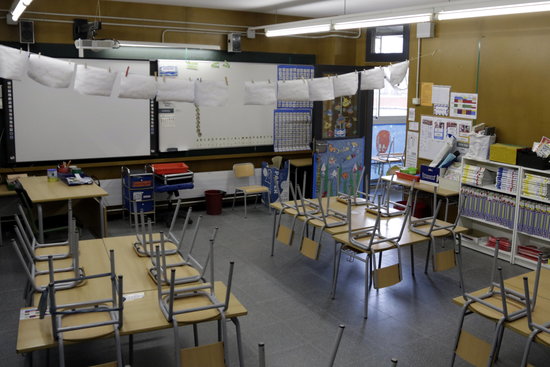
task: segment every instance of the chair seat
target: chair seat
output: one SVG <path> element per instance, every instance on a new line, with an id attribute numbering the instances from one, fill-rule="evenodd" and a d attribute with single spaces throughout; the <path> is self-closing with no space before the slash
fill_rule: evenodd
<path id="1" fill-rule="evenodd" d="M 61 246 L 56 246 L 40 247 L 36 248 L 34 252 L 36 257 L 37 256 L 62 255 L 70 253 L 69 252 L 69 245 L 59 245 Z"/>
<path id="2" fill-rule="evenodd" d="M 175 275 L 176 279 L 184 278 L 193 277 L 199 276 L 200 274 L 196 269 L 190 266 L 186 265 L 182 266 L 179 266 L 167 269 L 167 275 L 168 279 L 170 279 L 171 273 L 171 269 L 175 269 L 176 271 Z M 150 264 L 151 268 L 151 270 L 155 270 L 152 264 Z M 149 272 L 150 275 L 156 274 L 156 269 L 154 273 Z"/>
<path id="3" fill-rule="evenodd" d="M 187 313 L 180 314 L 174 316 L 178 323 L 187 324 L 191 323 L 195 323 L 219 318 L 220 314 L 217 309 L 207 309 L 209 310 L 204 310 Z M 176 299 L 174 301 L 174 311 L 182 310 L 191 308 L 207 306 L 212 304 L 209 298 L 204 295 L 199 294 L 191 297 Z"/>
<path id="4" fill-rule="evenodd" d="M 372 248 L 375 252 L 380 252 L 392 249 L 396 247 L 395 244 L 389 241 L 384 241 L 386 242 L 381 242 L 373 245 Z M 369 253 L 372 251 L 368 251 L 352 244 L 347 244 L 341 249 L 348 249 L 355 252 L 360 253 Z M 359 242 L 367 246 L 370 240 L 369 237 L 364 237 L 359 240 Z"/>
<path id="5" fill-rule="evenodd" d="M 247 194 L 253 194 L 260 193 L 269 192 L 269 188 L 265 186 L 257 185 L 248 185 L 250 186 L 246 186 L 236 187 L 236 190 L 239 190 L 244 192 Z"/>
<path id="6" fill-rule="evenodd" d="M 550 347 L 550 335 L 549 333 L 541 332 L 539 333 L 538 333 L 535 339 L 537 343 L 542 344 L 548 347 L 549 345 Z"/>
<path id="7" fill-rule="evenodd" d="M 345 219 L 340 218 L 332 216 L 328 216 L 325 218 L 328 225 L 340 223 L 341 225 L 345 225 Z M 310 223 L 310 224 L 317 227 L 322 227 L 326 224 L 321 220 L 315 219 L 308 222 Z"/>
<path id="8" fill-rule="evenodd" d="M 63 333 L 63 339 L 67 341 L 69 340 L 74 341 L 99 338 L 110 335 L 115 331 L 115 325 L 104 325 L 106 326 L 101 326 L 75 330 L 71 331 L 67 331 Z M 62 317 L 62 327 L 75 326 L 99 322 L 105 322 L 113 320 L 108 312 L 92 312 L 90 313 L 86 313 L 66 315 Z"/>
<path id="9" fill-rule="evenodd" d="M 478 302 L 474 302 L 468 307 L 473 311 L 483 316 L 492 320 L 498 320 L 502 318 L 503 314 L 484 305 Z M 525 304 L 518 302 L 514 300 L 508 299 L 507 304 L 508 312 L 512 313 L 525 308 Z M 500 308 L 502 307 L 502 299 L 500 295 L 495 295 L 484 300 Z"/>
<path id="10" fill-rule="evenodd" d="M 56 260 L 53 261 L 53 265 L 54 269 L 61 269 L 71 267 L 73 264 L 73 259 L 69 257 L 69 258 L 62 259 Z M 38 271 L 47 271 L 49 270 L 49 266 L 48 261 L 37 261 L 35 264 L 35 269 Z"/>
<path id="11" fill-rule="evenodd" d="M 49 283 L 49 274 L 43 274 L 35 277 L 35 283 L 37 287 L 47 287 Z M 71 279 L 75 278 L 75 275 L 73 271 L 68 271 L 64 272 L 60 272 L 54 273 L 54 278 L 56 281 L 61 280 Z M 86 283 L 85 281 L 77 285 L 81 286 Z"/>

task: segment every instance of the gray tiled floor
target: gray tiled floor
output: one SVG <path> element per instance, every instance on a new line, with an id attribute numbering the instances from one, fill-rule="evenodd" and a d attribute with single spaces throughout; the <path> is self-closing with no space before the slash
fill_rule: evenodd
<path id="1" fill-rule="evenodd" d="M 326 236 L 319 261 L 313 261 L 298 254 L 296 243 L 291 248 L 277 243 L 274 257 L 269 256 L 272 228 L 272 217 L 265 208 L 250 209 L 248 218 L 244 220 L 242 206 L 233 211 L 225 207 L 220 216 L 204 216 L 199 234 L 198 251 L 203 253 L 211 228 L 220 227 L 216 244 L 216 279 L 225 280 L 229 260 L 236 261 L 233 292 L 249 311 L 249 315 L 241 318 L 246 366 L 257 366 L 257 344 L 261 341 L 266 343 L 267 366 L 271 367 L 288 366 L 322 366 L 327 364 L 339 323 L 346 325 L 342 343 L 335 362 L 335 366 L 389 366 L 391 357 L 397 357 L 400 366 L 443 366 L 449 363 L 460 310 L 450 299 L 460 294 L 455 271 L 424 275 L 422 271 L 426 245 L 418 245 L 415 252 L 416 278 L 410 276 L 409 250 L 403 251 L 404 279 L 399 285 L 370 293 L 368 321 L 363 319 L 363 287 L 364 267 L 361 263 L 342 260 L 336 300 L 329 299 L 333 242 Z M 17 331 L 18 309 L 23 306 L 22 291 L 25 283 L 24 276 L 8 241 L 0 250 L 0 275 L 3 285 L 0 291 L 0 366 L 24 366 L 24 358 L 15 353 Z M 170 329 L 136 336 L 133 366 L 169 366 L 172 362 L 172 334 Z M 112 343 L 108 339 L 67 347 L 68 366 L 85 366 L 106 361 L 113 353 Z M 485 286 L 489 273 L 490 257 L 465 249 L 464 254 L 465 273 L 468 290 Z M 525 338 L 506 332 L 498 366 L 518 366 Z M 466 323 L 467 329 L 487 339 L 493 329 L 493 324 L 476 316 L 470 316 Z M 35 366 L 56 365 L 58 351 L 43 352 L 33 353 Z M 531 361 L 538 366 L 548 365 L 550 350 L 538 346 L 533 349 Z M 132 233 L 127 221 L 119 219 L 109 222 L 110 235 L 122 235 Z M 200 325 L 201 344 L 215 339 L 215 325 Z M 236 361 L 235 334 L 232 326 L 228 325 L 232 366 Z M 503 263 L 504 272 L 509 277 L 528 270 Z M 190 328 L 180 328 L 185 345 L 190 345 L 193 337 Z M 385 261 L 393 261 L 392 255 L 387 255 Z M 164 226 L 160 222 L 156 226 L 159 231 Z M 458 361 L 457 366 L 466 366 L 464 362 Z M 198 213 L 194 213 L 195 224 Z"/>

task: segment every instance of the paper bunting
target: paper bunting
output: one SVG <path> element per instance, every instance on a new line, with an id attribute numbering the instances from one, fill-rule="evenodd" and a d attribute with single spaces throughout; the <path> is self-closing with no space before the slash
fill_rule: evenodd
<path id="1" fill-rule="evenodd" d="M 409 66 L 409 62 L 408 60 L 403 62 L 395 64 L 394 64 L 388 67 L 390 74 L 390 76 L 389 81 L 392 86 L 396 86 L 402 82 L 407 72 Z"/>
<path id="2" fill-rule="evenodd" d="M 118 98 L 143 99 L 151 99 L 155 98 L 157 91 L 157 84 L 154 77 L 150 76 L 135 74 L 130 74 L 121 78 L 120 88 Z"/>
<path id="3" fill-rule="evenodd" d="M 117 73 L 101 68 L 86 66 L 87 65 L 77 65 L 75 78 L 74 89 L 81 94 L 87 95 L 110 96 L 112 92 L 113 86 L 116 79 Z"/>
<path id="4" fill-rule="evenodd" d="M 358 89 L 358 73 L 353 72 L 351 73 L 339 75 L 333 78 L 334 92 L 334 97 L 348 96 L 355 95 Z"/>
<path id="5" fill-rule="evenodd" d="M 27 73 L 30 78 L 43 85 L 55 88 L 67 88 L 70 86 L 74 72 L 74 68 L 75 64 L 69 62 L 56 59 L 35 54 L 30 54 Z"/>
<path id="6" fill-rule="evenodd" d="M 185 79 L 163 78 L 158 80 L 157 84 L 158 88 L 157 95 L 157 101 L 169 101 L 188 102 L 193 103 L 195 98 L 195 82 L 191 80 Z"/>
<path id="7" fill-rule="evenodd" d="M 278 86 L 277 99 L 283 101 L 309 101 L 309 89 L 308 84 L 305 80 L 299 79 L 301 80 L 294 80 L 278 81 Z"/>
<path id="8" fill-rule="evenodd" d="M 377 67 L 375 68 L 361 71 L 361 85 L 360 90 L 367 90 L 380 89 L 384 88 L 384 69 Z"/>
<path id="9" fill-rule="evenodd" d="M 276 92 L 276 84 L 266 81 L 262 81 L 258 82 L 257 81 L 253 82 L 245 82 L 244 87 L 244 105 L 268 105 L 275 104 L 277 99 Z"/>
<path id="10" fill-rule="evenodd" d="M 28 60 L 28 53 L 24 51 L 18 50 L 13 48 L 0 45 L 0 78 L 15 80 L 21 80 L 25 73 L 26 73 L 26 69 Z"/>
<path id="11" fill-rule="evenodd" d="M 321 77 L 321 78 L 308 79 L 309 97 L 309 101 L 319 101 L 332 100 L 335 98 L 334 94 L 334 90 L 333 81 L 331 77 Z"/>

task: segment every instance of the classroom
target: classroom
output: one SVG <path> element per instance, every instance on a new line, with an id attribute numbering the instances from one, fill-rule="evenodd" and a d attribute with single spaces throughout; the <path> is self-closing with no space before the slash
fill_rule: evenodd
<path id="1" fill-rule="evenodd" d="M 535 0 L 371 0 L 233 0 L 0 0 L 0 326 L 0 366 L 187 366 L 191 367 L 296 366 L 547 366 L 550 359 L 550 119 L 550 2 Z"/>

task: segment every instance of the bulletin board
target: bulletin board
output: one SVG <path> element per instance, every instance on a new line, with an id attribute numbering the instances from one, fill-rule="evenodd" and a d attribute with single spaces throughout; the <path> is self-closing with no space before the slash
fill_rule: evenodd
<path id="1" fill-rule="evenodd" d="M 8 145 L 8 161 L 13 163 L 24 162 L 52 161 L 139 156 L 147 156 L 151 154 L 151 144 L 152 136 L 150 125 L 151 102 L 147 100 L 123 99 L 117 97 L 121 77 L 117 77 L 111 97 L 83 95 L 74 90 L 72 85 L 68 88 L 52 88 L 44 86 L 25 76 L 21 81 L 8 81 L 10 86 L 9 90 L 13 103 L 8 104 L 8 115 L 14 117 L 9 126 Z M 123 74 L 129 65 L 130 72 L 149 76 L 150 62 L 145 61 L 83 59 L 64 59 L 76 63 L 105 68 Z"/>
<path id="2" fill-rule="evenodd" d="M 450 118 L 442 116 L 421 116 L 420 129 L 419 158 L 424 159 L 432 159 L 441 149 L 444 145 L 445 137 L 449 134 L 454 136 L 457 140 L 457 147 L 461 154 L 465 154 L 469 147 L 469 134 L 472 130 L 472 120 L 466 120 Z"/>
<path id="3" fill-rule="evenodd" d="M 270 81 L 276 84 L 277 78 L 277 64 L 233 62 L 181 60 L 158 60 L 158 68 L 172 71 L 172 77 L 198 79 L 213 81 L 222 81 L 227 78 L 229 90 L 229 97 L 226 105 L 217 107 L 203 106 L 197 108 L 193 103 L 177 102 L 159 102 L 159 148 L 160 152 L 218 148 L 269 145 L 273 145 L 273 115 L 276 105 L 244 105 L 244 83 L 250 81 Z M 201 136 L 197 133 L 200 128 Z"/>

